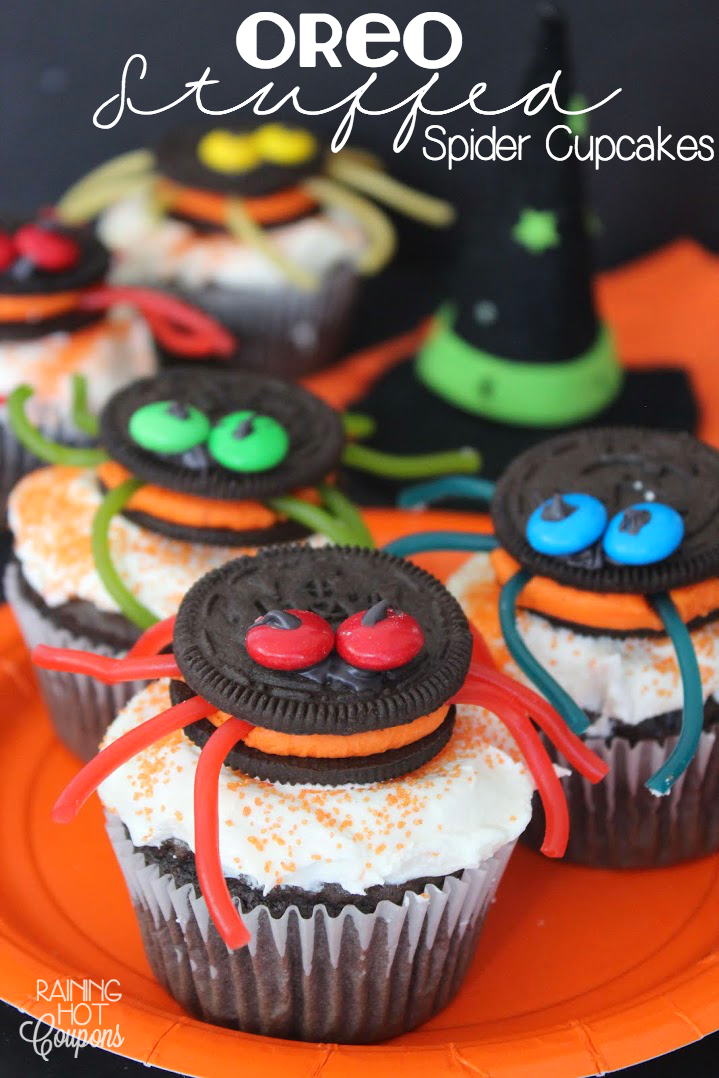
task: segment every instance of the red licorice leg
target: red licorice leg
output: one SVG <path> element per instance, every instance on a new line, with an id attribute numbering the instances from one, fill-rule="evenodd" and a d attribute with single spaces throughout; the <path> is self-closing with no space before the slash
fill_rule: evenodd
<path id="1" fill-rule="evenodd" d="M 49 647 L 45 645 L 39 645 L 31 651 L 31 658 L 34 664 L 44 669 L 82 674 L 94 677 L 103 684 L 115 684 L 135 680 L 151 680 L 164 677 L 178 677 L 180 672 L 173 655 L 145 656 L 119 659 L 79 650 Z"/>
<path id="2" fill-rule="evenodd" d="M 194 789 L 195 856 L 198 879 L 210 916 L 222 938 L 229 948 L 235 949 L 246 945 L 250 937 L 234 904 L 225 879 L 220 859 L 218 810 L 219 798 L 218 786 L 221 769 L 228 753 L 239 740 L 244 739 L 253 727 L 248 723 L 236 718 L 230 718 L 217 728 L 203 748 L 197 766 Z"/>
<path id="3" fill-rule="evenodd" d="M 462 690 L 460 702 L 482 706 L 493 713 L 503 722 L 514 739 L 533 777 L 545 811 L 545 835 L 541 850 L 547 857 L 562 857 L 567 847 L 569 831 L 569 817 L 565 795 L 551 760 L 538 735 L 528 718 L 497 689 L 484 688 L 480 690 Z"/>
<path id="4" fill-rule="evenodd" d="M 483 686 L 493 687 L 503 692 L 534 719 L 577 771 L 593 783 L 600 781 L 608 773 L 608 765 L 589 749 L 577 735 L 573 733 L 551 705 L 535 692 L 495 669 L 478 668 L 474 663 L 470 668 L 466 684 L 475 688 L 481 693 Z M 459 691 L 457 702 L 461 702 L 463 689 Z"/>
<path id="5" fill-rule="evenodd" d="M 127 653 L 126 658 L 137 658 L 158 654 L 167 644 L 172 643 L 176 614 L 153 625 L 143 633 Z"/>
<path id="6" fill-rule="evenodd" d="M 200 697 L 196 696 L 172 707 L 128 732 L 106 747 L 95 757 L 71 780 L 58 799 L 52 811 L 52 817 L 56 822 L 65 823 L 71 821 L 82 806 L 103 781 L 119 767 L 153 743 L 181 728 L 214 713 L 216 708 Z"/>

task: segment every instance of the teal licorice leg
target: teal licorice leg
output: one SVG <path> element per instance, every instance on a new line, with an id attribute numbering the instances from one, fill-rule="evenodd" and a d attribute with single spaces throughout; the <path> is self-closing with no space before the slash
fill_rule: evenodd
<path id="1" fill-rule="evenodd" d="M 531 653 L 520 636 L 516 622 L 516 610 L 517 598 L 532 576 L 527 570 L 521 570 L 506 582 L 501 591 L 499 605 L 500 623 L 505 643 L 512 657 L 520 669 L 553 706 L 574 733 L 580 734 L 588 728 L 589 722 L 585 714 L 565 691 Z"/>
<path id="2" fill-rule="evenodd" d="M 92 523 L 92 551 L 97 572 L 108 594 L 113 598 L 124 615 L 142 630 L 146 630 L 160 620 L 132 594 L 122 580 L 112 560 L 109 542 L 109 532 L 112 519 L 129 501 L 134 493 L 144 484 L 138 479 L 129 479 L 106 493 L 95 514 Z"/>
<path id="3" fill-rule="evenodd" d="M 438 551 L 487 552 L 496 548 L 498 543 L 494 535 L 487 534 L 441 531 L 431 531 L 429 532 L 420 532 L 400 538 L 390 542 L 383 548 L 386 552 L 402 557 L 420 553 Z"/>
<path id="4" fill-rule="evenodd" d="M 454 473 L 474 473 L 479 470 L 481 463 L 481 456 L 475 449 L 467 448 L 431 454 L 413 455 L 398 455 L 385 453 L 362 445 L 348 443 L 343 451 L 342 460 L 345 465 L 383 478 L 406 480 L 427 478 Z"/>
<path id="5" fill-rule="evenodd" d="M 363 547 L 374 548 L 374 541 L 356 505 L 340 491 L 336 487 L 326 484 L 321 484 L 320 490 L 324 504 L 329 512 L 352 532 L 355 544 Z"/>
<path id="6" fill-rule="evenodd" d="M 683 693 L 682 723 L 678 740 L 672 753 L 663 765 L 644 785 L 655 795 L 665 795 L 669 793 L 673 784 L 684 772 L 695 755 L 703 729 L 704 707 L 700 671 L 690 634 L 670 596 L 663 593 L 648 598 L 661 620 L 674 647 L 679 667 Z"/>
<path id="7" fill-rule="evenodd" d="M 72 378 L 72 409 L 71 413 L 72 421 L 77 428 L 90 437 L 97 438 L 99 431 L 99 425 L 97 417 L 87 408 L 87 383 L 85 377 L 75 373 Z"/>
<path id="8" fill-rule="evenodd" d="M 450 498 L 461 498 L 489 503 L 494 495 L 495 483 L 489 480 L 473 476 L 454 475 L 423 483 L 416 484 L 400 490 L 396 504 L 400 508 L 424 508 Z"/>
<path id="9" fill-rule="evenodd" d="M 22 385 L 12 391 L 7 402 L 8 416 L 11 427 L 19 442 L 39 459 L 51 464 L 91 468 L 109 459 L 107 453 L 103 449 L 69 447 L 48 439 L 31 423 L 25 412 L 25 404 L 34 392 L 30 386 Z"/>

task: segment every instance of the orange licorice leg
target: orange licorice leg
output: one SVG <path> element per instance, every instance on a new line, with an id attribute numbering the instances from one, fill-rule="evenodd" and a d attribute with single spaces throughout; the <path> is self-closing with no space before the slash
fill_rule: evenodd
<path id="1" fill-rule="evenodd" d="M 218 783 L 221 770 L 228 753 L 239 740 L 244 739 L 253 727 L 248 723 L 234 717 L 225 721 L 211 736 L 202 750 L 196 771 L 194 791 L 195 845 L 196 868 L 201 891 L 206 901 L 209 913 L 221 937 L 230 949 L 242 947 L 249 942 L 250 936 L 231 897 L 224 875 L 220 858 L 218 809 L 219 799 Z"/>
<path id="2" fill-rule="evenodd" d="M 142 634 L 127 653 L 126 659 L 157 655 L 162 649 L 172 642 L 176 617 L 175 614 L 153 625 Z"/>
<path id="3" fill-rule="evenodd" d="M 217 709 L 200 697 L 194 697 L 174 706 L 126 733 L 106 747 L 75 776 L 60 795 L 52 811 L 52 819 L 60 823 L 70 822 L 85 802 L 105 779 L 118 768 L 150 745 L 179 729 L 211 714 Z"/>
<path id="4" fill-rule="evenodd" d="M 31 658 L 34 664 L 44 669 L 82 674 L 94 677 L 103 684 L 115 684 L 135 680 L 150 680 L 158 678 L 179 676 L 180 672 L 173 655 L 145 656 L 119 659 L 79 650 L 49 647 L 45 645 L 39 645 L 31 651 Z"/>

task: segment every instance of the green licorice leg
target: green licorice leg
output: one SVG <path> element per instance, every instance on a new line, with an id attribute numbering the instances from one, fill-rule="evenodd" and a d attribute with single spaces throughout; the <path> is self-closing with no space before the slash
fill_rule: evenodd
<path id="1" fill-rule="evenodd" d="M 267 504 L 276 512 L 304 526 L 312 532 L 324 535 L 334 543 L 338 545 L 355 545 L 356 538 L 351 530 L 341 521 L 322 508 L 288 495 L 269 499 Z"/>
<path id="2" fill-rule="evenodd" d="M 399 557 L 411 556 L 418 553 L 438 551 L 488 552 L 497 548 L 498 542 L 494 535 L 473 533 L 438 531 L 415 533 L 390 542 L 383 547 L 385 551 Z"/>
<path id="3" fill-rule="evenodd" d="M 494 495 L 495 483 L 483 478 L 467 475 L 454 475 L 412 485 L 402 489 L 397 498 L 397 507 L 402 508 L 426 508 L 446 499 L 455 497 L 489 503 Z"/>
<path id="4" fill-rule="evenodd" d="M 455 473 L 469 474 L 477 472 L 481 464 L 481 456 L 475 449 L 468 448 L 422 455 L 402 455 L 388 454 L 368 447 L 350 443 L 344 449 L 342 458 L 344 465 L 388 479 L 418 479 Z"/>
<path id="5" fill-rule="evenodd" d="M 700 671 L 690 634 L 669 594 L 658 594 L 648 599 L 661 619 L 674 647 L 679 667 L 683 693 L 682 723 L 678 740 L 672 753 L 662 766 L 645 784 L 652 794 L 665 795 L 669 793 L 673 784 L 684 772 L 695 755 L 703 729 L 704 705 Z"/>
<path id="6" fill-rule="evenodd" d="M 342 416 L 342 420 L 345 432 L 348 438 L 360 440 L 369 437 L 375 432 L 376 424 L 374 420 L 371 416 L 359 413 L 345 412 Z"/>
<path id="7" fill-rule="evenodd" d="M 91 437 L 97 438 L 99 431 L 99 423 L 97 417 L 87 408 L 87 383 L 85 377 L 75 373 L 72 378 L 72 410 L 71 415 L 74 425 L 81 431 Z"/>
<path id="8" fill-rule="evenodd" d="M 93 519 L 92 526 L 92 550 L 97 572 L 107 592 L 115 601 L 124 615 L 142 630 L 148 629 L 160 619 L 140 603 L 124 584 L 113 563 L 109 545 L 109 530 L 113 516 L 125 506 L 135 492 L 143 485 L 142 481 L 135 479 L 129 479 L 111 490 L 105 495 Z"/>
<path id="9" fill-rule="evenodd" d="M 108 459 L 108 455 L 101 449 L 68 447 L 46 438 L 29 420 L 25 412 L 25 404 L 34 392 L 30 386 L 22 385 L 13 390 L 7 401 L 8 416 L 11 427 L 19 442 L 38 458 L 52 464 L 80 467 L 94 467 Z"/>
<path id="10" fill-rule="evenodd" d="M 375 545 L 372 537 L 358 509 L 351 500 L 335 487 L 322 483 L 319 488 L 322 496 L 323 502 L 329 512 L 339 521 L 352 531 L 356 545 L 373 549 Z"/>
<path id="11" fill-rule="evenodd" d="M 505 642 L 512 657 L 522 671 L 557 711 L 575 734 L 581 734 L 588 728 L 589 722 L 585 714 L 565 691 L 534 657 L 523 642 L 516 625 L 516 602 L 519 595 L 532 576 L 527 570 L 521 570 L 506 582 L 501 591 L 499 605 L 500 624 Z"/>

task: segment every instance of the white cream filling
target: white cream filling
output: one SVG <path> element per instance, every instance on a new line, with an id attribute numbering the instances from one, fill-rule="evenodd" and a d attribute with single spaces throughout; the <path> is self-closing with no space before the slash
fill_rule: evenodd
<path id="1" fill-rule="evenodd" d="M 367 786 L 316 788 L 259 782 L 223 767 L 219 781 L 220 859 L 226 877 L 244 876 L 265 892 L 277 885 L 296 885 L 312 892 L 331 882 L 360 895 L 374 884 L 395 883 L 476 867 L 523 831 L 530 819 L 532 784 L 523 766 L 501 749 L 503 734 L 487 713 L 468 708 L 458 716 L 454 735 L 443 752 L 419 771 L 403 779 Z M 193 787 L 199 749 L 178 732 L 129 761 L 103 782 L 99 791 L 103 804 L 123 821 L 135 845 L 157 846 L 172 838 L 195 849 Z M 106 734 L 106 745 L 169 706 L 167 682 L 157 682 L 136 696 L 119 715 Z"/>
<path id="2" fill-rule="evenodd" d="M 520 635 L 532 654 L 551 674 L 581 708 L 599 717 L 590 729 L 592 733 L 609 733 L 611 719 L 634 725 L 653 717 L 682 708 L 683 698 L 681 680 L 672 643 L 666 636 L 624 637 L 583 634 L 575 630 L 555 625 L 537 614 L 521 610 L 517 619 Z M 719 695 L 719 618 L 690 633 L 700 668 L 704 699 Z M 488 631 L 477 619 L 471 599 L 472 588 L 477 582 L 495 580 L 491 563 L 486 553 L 470 558 L 447 584 L 482 632 Z M 504 663 L 505 671 L 528 683 L 512 660 Z M 493 651 L 504 649 L 501 636 L 487 641 Z"/>

